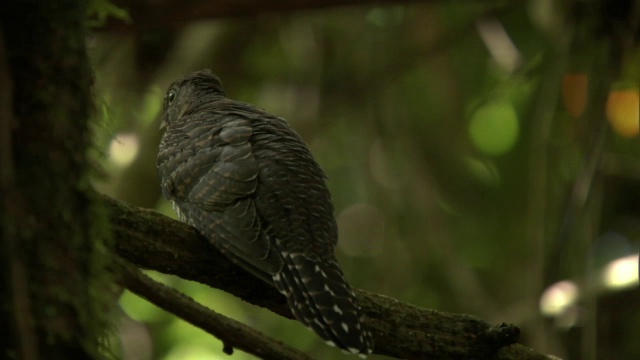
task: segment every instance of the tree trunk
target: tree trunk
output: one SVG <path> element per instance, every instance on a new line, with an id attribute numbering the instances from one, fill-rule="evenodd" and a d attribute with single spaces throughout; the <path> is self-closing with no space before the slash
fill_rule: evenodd
<path id="1" fill-rule="evenodd" d="M 92 77 L 85 49 L 85 1 L 70 0 L 56 1 L 24 1 L 10 0 L 0 3 L 0 219 L 2 223 L 2 305 L 1 320 L 9 334 L 1 337 L 2 358 L 35 359 L 78 359 L 99 357 L 99 340 L 105 325 L 104 309 L 98 288 L 108 280 L 104 268 L 107 256 L 101 252 L 101 242 L 108 238 L 109 228 L 105 215 L 90 193 L 88 150 L 91 143 L 89 120 L 92 110 L 90 91 Z"/>

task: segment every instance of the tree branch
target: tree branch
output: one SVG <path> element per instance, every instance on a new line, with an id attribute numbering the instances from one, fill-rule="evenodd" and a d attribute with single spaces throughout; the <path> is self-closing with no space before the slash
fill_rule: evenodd
<path id="1" fill-rule="evenodd" d="M 110 211 L 115 241 L 111 246 L 117 254 L 140 267 L 176 275 L 186 279 L 196 281 L 232 294 L 252 304 L 266 308 L 285 317 L 293 318 L 283 297 L 272 287 L 235 266 L 196 233 L 195 229 L 151 210 L 141 209 L 118 202 L 105 196 L 105 204 Z M 357 290 L 358 299 L 367 318 L 366 324 L 372 332 L 375 340 L 375 353 L 399 358 L 416 359 L 493 359 L 497 360 L 516 359 L 548 359 L 550 358 L 518 344 L 519 331 L 515 326 L 505 324 L 493 326 L 472 316 L 433 311 L 402 303 L 388 297 Z"/>
<path id="2" fill-rule="evenodd" d="M 196 302 L 187 296 L 165 285 L 155 281 L 131 265 L 124 262 L 121 269 L 122 279 L 122 284 L 129 290 L 171 313 L 204 330 L 222 341 L 224 345 L 223 351 L 231 355 L 234 347 L 264 359 L 275 360 L 309 360 L 310 358 L 303 353 L 263 334 L 239 322 L 217 313 Z"/>

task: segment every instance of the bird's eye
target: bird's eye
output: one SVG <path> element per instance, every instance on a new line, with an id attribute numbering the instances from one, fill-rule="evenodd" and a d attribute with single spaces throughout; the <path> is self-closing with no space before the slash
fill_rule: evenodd
<path id="1" fill-rule="evenodd" d="M 169 106 L 174 100 L 176 96 L 176 92 L 173 90 L 172 90 L 168 93 L 167 98 Z"/>

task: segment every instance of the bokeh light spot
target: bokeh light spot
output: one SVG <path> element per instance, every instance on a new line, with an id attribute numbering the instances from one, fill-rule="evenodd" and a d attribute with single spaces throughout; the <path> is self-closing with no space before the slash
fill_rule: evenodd
<path id="1" fill-rule="evenodd" d="M 519 135 L 519 127 L 517 115 L 513 107 L 510 103 L 502 101 L 495 101 L 486 104 L 477 109 L 472 116 L 469 126 L 469 134 L 473 143 L 478 150 L 489 155 L 501 155 L 507 152 L 513 147 L 517 140 Z"/>
<path id="2" fill-rule="evenodd" d="M 615 260 L 609 263 L 604 269 L 603 276 L 604 285 L 608 288 L 613 289 L 620 289 L 634 286 L 638 286 L 639 282 L 638 273 L 638 254 L 626 256 Z"/>
<path id="3" fill-rule="evenodd" d="M 562 101 L 565 108 L 570 115 L 575 118 L 581 117 L 586 107 L 588 98 L 588 78 L 586 74 L 582 73 L 568 73 L 564 75 L 562 85 Z"/>
<path id="4" fill-rule="evenodd" d="M 543 315 L 550 316 L 557 316 L 563 313 L 568 308 L 574 304 L 578 298 L 579 294 L 579 290 L 576 284 L 571 281 L 561 281 L 552 285 L 545 290 L 540 299 L 539 307 Z"/>
<path id="5" fill-rule="evenodd" d="M 127 133 L 120 133 L 113 138 L 109 146 L 109 158 L 116 166 L 125 167 L 130 164 L 134 160 L 138 153 L 140 144 L 137 134 Z"/>
<path id="6" fill-rule="evenodd" d="M 625 90 L 615 90 L 610 92 L 606 106 L 606 110 L 607 118 L 616 133 L 622 136 L 630 138 L 636 136 L 640 133 L 640 89 L 627 89 Z"/>

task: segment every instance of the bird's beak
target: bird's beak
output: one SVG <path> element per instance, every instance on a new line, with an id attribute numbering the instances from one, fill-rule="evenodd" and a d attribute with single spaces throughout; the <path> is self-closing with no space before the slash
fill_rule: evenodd
<path id="1" fill-rule="evenodd" d="M 167 124 L 165 119 L 163 118 L 160 124 L 159 129 L 160 130 L 162 130 L 166 128 Z"/>

